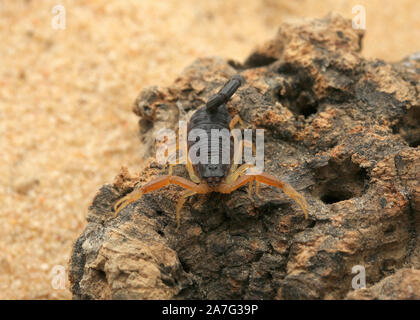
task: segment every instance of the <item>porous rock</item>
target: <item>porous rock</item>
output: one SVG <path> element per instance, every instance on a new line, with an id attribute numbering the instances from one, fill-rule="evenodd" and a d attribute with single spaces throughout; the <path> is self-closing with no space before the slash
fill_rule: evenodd
<path id="1" fill-rule="evenodd" d="M 346 298 L 354 300 L 367 300 L 376 299 L 391 300 L 389 299 L 398 300 L 420 300 L 420 270 L 416 270 L 404 268 L 385 278 L 378 283 L 368 288 L 365 288 L 353 291 L 348 294 Z"/>
<path id="2" fill-rule="evenodd" d="M 418 236 L 420 229 L 420 87 L 420 60 L 417 54 L 395 63 L 364 59 L 361 55 L 363 32 L 352 28 L 351 21 L 332 14 L 323 19 L 309 19 L 281 25 L 276 37 L 255 50 L 244 63 L 216 58 L 201 58 L 184 70 L 171 86 L 165 88 L 155 87 L 144 89 L 135 103 L 134 111 L 140 118 L 140 135 L 146 166 L 140 174 L 132 176 L 124 169 L 112 184 L 103 186 L 95 197 L 87 215 L 88 226 L 75 243 L 70 262 L 70 279 L 74 299 L 335 299 L 352 298 L 382 299 L 419 298 L 420 246 Z M 199 107 L 224 84 L 228 77 L 241 73 L 247 80 L 227 105 L 230 113 L 240 115 L 249 128 L 265 128 L 265 171 L 285 180 L 305 196 L 309 204 L 309 220 L 305 219 L 300 207 L 276 188 L 263 186 L 260 198 L 248 199 L 246 187 L 227 195 L 217 194 L 193 196 L 184 206 L 180 231 L 176 232 L 175 204 L 180 194 L 181 187 L 170 186 L 148 194 L 125 208 L 114 219 L 113 204 L 137 186 L 167 172 L 167 168 L 153 161 L 155 133 L 163 127 L 176 129 L 178 121 Z M 357 265 L 365 269 L 367 289 L 354 291 L 352 268 Z M 184 166 L 177 166 L 173 174 L 188 177 Z"/>

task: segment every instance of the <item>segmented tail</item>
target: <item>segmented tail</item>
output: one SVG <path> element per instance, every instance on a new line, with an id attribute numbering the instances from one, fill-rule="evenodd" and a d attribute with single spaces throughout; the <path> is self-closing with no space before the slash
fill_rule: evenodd
<path id="1" fill-rule="evenodd" d="M 229 80 L 222 88 L 218 93 L 214 95 L 207 101 L 206 106 L 207 111 L 211 113 L 217 111 L 218 107 L 223 104 L 226 103 L 237 90 L 245 81 L 244 77 L 240 75 L 233 75 Z"/>

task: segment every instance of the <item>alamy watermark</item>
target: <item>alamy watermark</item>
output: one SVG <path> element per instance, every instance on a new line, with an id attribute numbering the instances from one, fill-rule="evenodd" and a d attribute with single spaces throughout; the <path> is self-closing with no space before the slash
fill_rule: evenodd
<path id="1" fill-rule="evenodd" d="M 361 265 L 356 265 L 352 267 L 352 273 L 357 275 L 352 278 L 352 287 L 354 290 L 366 288 L 366 273 L 365 268 Z"/>
<path id="2" fill-rule="evenodd" d="M 355 5 L 352 9 L 352 14 L 355 15 L 352 20 L 352 25 L 353 29 L 360 30 L 358 29 L 365 30 L 366 28 L 366 10 L 364 6 L 362 5 Z"/>
<path id="3" fill-rule="evenodd" d="M 51 26 L 54 30 L 58 30 L 62 29 L 62 30 L 66 29 L 66 10 L 64 6 L 62 5 L 55 5 L 52 9 L 52 14 L 54 15 L 51 21 Z"/>
<path id="4" fill-rule="evenodd" d="M 64 290 L 66 287 L 66 270 L 64 266 L 60 265 L 55 265 L 51 271 L 50 274 L 51 278 L 52 276 L 51 284 L 52 288 L 56 290 Z"/>

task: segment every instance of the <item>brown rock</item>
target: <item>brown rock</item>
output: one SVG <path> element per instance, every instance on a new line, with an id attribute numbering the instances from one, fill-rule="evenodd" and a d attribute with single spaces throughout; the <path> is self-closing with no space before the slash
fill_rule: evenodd
<path id="1" fill-rule="evenodd" d="M 133 178 L 124 170 L 113 184 L 102 187 L 90 207 L 87 228 L 75 243 L 70 264 L 70 279 L 74 298 L 81 299 L 320 299 L 365 298 L 374 299 L 419 298 L 418 271 L 403 268 L 420 269 L 420 247 L 418 237 L 420 229 L 420 132 L 419 62 L 415 55 L 395 64 L 364 59 L 360 56 L 362 33 L 351 28 L 351 22 L 333 14 L 320 20 L 308 20 L 282 25 L 276 38 L 256 50 L 243 65 L 216 58 L 203 58 L 188 67 L 169 88 L 146 88 L 135 103 L 135 113 L 140 116 L 140 137 L 145 158 L 154 155 L 154 133 L 164 127 L 176 129 L 177 121 L 198 108 L 233 74 L 241 73 L 247 81 L 228 104 L 229 112 L 240 115 L 250 128 L 265 128 L 265 171 L 286 180 L 308 199 L 310 215 L 307 221 L 298 206 L 280 191 L 270 187 L 262 187 L 261 198 L 249 199 L 245 187 L 227 195 L 194 196 L 185 204 L 180 232 L 176 233 L 175 205 L 180 193 L 180 187 L 170 186 L 145 195 L 139 200 L 128 206 L 115 219 L 112 207 L 115 202 L 133 189 L 136 181 L 141 185 L 168 170 L 151 159 L 139 177 Z M 368 291 L 353 292 L 351 284 L 354 265 L 364 266 Z M 185 167 L 177 166 L 174 174 L 187 177 Z"/>

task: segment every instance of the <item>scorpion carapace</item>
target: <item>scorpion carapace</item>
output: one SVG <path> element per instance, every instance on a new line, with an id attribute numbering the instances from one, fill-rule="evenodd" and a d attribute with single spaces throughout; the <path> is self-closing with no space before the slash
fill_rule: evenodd
<path id="1" fill-rule="evenodd" d="M 176 206 L 177 216 L 177 230 L 180 225 L 181 210 L 187 198 L 195 194 L 204 194 L 214 192 L 228 194 L 249 183 L 248 193 L 251 198 L 253 181 L 256 180 L 256 194 L 259 195 L 260 183 L 262 183 L 279 188 L 300 205 L 305 215 L 308 220 L 307 203 L 305 198 L 289 185 L 274 176 L 265 173 L 251 174 L 245 172 L 254 165 L 246 163 L 238 166 L 238 162 L 233 160 L 234 139 L 231 135 L 228 143 L 215 143 L 215 139 L 202 139 L 201 135 L 196 135 L 196 139 L 191 141 L 188 139 L 187 150 L 187 162 L 186 167 L 191 180 L 181 177 L 172 175 L 172 169 L 173 165 L 169 165 L 169 174 L 158 177 L 119 200 L 114 207 L 116 215 L 129 204 L 141 198 L 143 194 L 159 189 L 170 184 L 175 184 L 186 189 L 182 194 Z M 231 119 L 226 104 L 231 97 L 245 81 L 241 75 L 235 75 L 225 84 L 219 92 L 211 97 L 206 104 L 192 115 L 187 126 L 187 135 L 190 139 L 190 135 L 195 129 L 208 137 L 212 136 L 211 131 L 215 129 L 230 133 L 238 123 L 244 128 L 244 124 L 238 114 Z M 200 151 L 207 150 L 207 154 L 202 155 L 205 161 L 191 161 L 190 151 L 193 145 Z M 222 161 L 222 156 L 225 148 L 229 148 L 230 161 Z M 215 155 L 219 161 L 211 161 L 211 157 Z M 201 144 L 206 144 L 208 148 L 200 148 Z M 242 139 L 241 147 L 243 150 L 245 144 Z"/>

